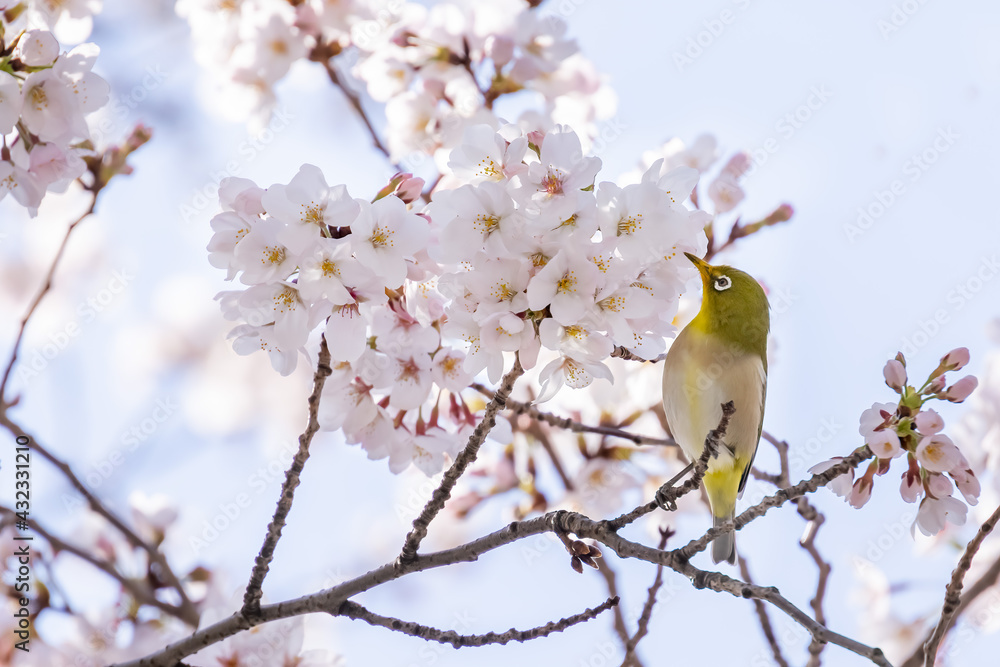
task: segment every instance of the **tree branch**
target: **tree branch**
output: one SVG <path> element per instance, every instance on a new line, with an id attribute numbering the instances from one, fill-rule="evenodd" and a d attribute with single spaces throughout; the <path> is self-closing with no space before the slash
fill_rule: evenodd
<path id="1" fill-rule="evenodd" d="M 784 657 L 776 637 L 768 614 L 767 609 L 762 600 L 754 598 L 753 602 L 755 609 L 761 628 L 771 650 L 776 663 L 781 667 L 790 667 L 787 661 Z M 738 560 L 741 575 L 745 581 L 752 585 L 754 584 L 750 574 L 746 558 L 742 555 Z"/>
<path id="2" fill-rule="evenodd" d="M 279 603 L 261 606 L 259 615 L 249 619 L 237 613 L 200 630 L 144 658 L 119 664 L 118 667 L 172 667 L 183 658 L 239 632 L 266 622 L 313 612 L 335 613 L 346 600 L 362 592 L 415 572 L 446 566 L 461 562 L 474 562 L 483 554 L 519 540 L 542 533 L 573 534 L 580 538 L 593 539 L 609 547 L 621 558 L 633 558 L 656 564 L 660 564 L 688 577 L 696 588 L 707 588 L 740 597 L 764 599 L 783 611 L 821 640 L 837 644 L 869 659 L 882 667 L 891 667 L 880 651 L 838 634 L 819 624 L 780 595 L 777 589 L 752 586 L 717 573 L 706 572 L 698 569 L 672 551 L 663 551 L 624 539 L 608 528 L 607 522 L 598 522 L 580 514 L 563 511 L 556 511 L 533 519 L 512 523 L 501 529 L 458 547 L 424 555 L 417 554 L 411 561 L 396 560 L 355 578 L 322 591 Z M 761 515 L 746 519 L 751 521 Z"/>
<path id="3" fill-rule="evenodd" d="M 5 411 L 11 403 L 6 400 L 6 390 L 8 381 L 19 354 L 19 349 L 25 333 L 27 325 L 37 308 L 52 287 L 55 273 L 67 246 L 72 233 L 80 223 L 94 212 L 96 205 L 99 190 L 92 190 L 89 205 L 82 215 L 69 224 L 62 241 L 55 255 L 38 292 L 22 318 L 17 336 L 14 343 L 10 358 L 0 381 L 0 411 Z"/>
<path id="4" fill-rule="evenodd" d="M 727 430 L 731 416 L 736 412 L 733 400 L 721 405 L 723 413 L 717 428 L 708 433 L 702 453 L 697 462 L 691 464 L 660 487 L 655 494 L 654 500 L 614 519 L 606 522 L 610 530 L 616 531 L 658 508 L 676 509 L 676 500 L 690 492 L 698 488 L 707 469 L 709 459 L 715 455 Z M 672 485 L 693 467 L 694 473 L 680 488 Z"/>
<path id="5" fill-rule="evenodd" d="M 653 359 L 648 360 L 636 355 L 623 346 L 618 345 L 614 348 L 610 356 L 614 358 L 621 358 L 626 360 L 635 361 L 646 363 L 657 363 L 666 360 L 666 353 L 662 354 Z"/>
<path id="6" fill-rule="evenodd" d="M 605 580 L 608 591 L 610 596 L 621 599 L 617 583 L 617 574 L 606 558 L 601 558 L 599 564 L 598 570 Z M 613 627 L 615 632 L 622 644 L 626 649 L 630 639 L 622 611 L 620 606 L 616 606 L 613 613 Z"/>
<path id="7" fill-rule="evenodd" d="M 29 518 L 27 522 L 30 528 L 49 543 L 55 551 L 62 551 L 72 554 L 90 564 L 118 582 L 139 604 L 152 606 L 186 623 L 191 624 L 180 607 L 169 604 L 156 598 L 155 592 L 143 584 L 142 580 L 134 579 L 126 577 L 119 572 L 113 563 L 98 558 L 81 548 L 66 542 L 51 533 L 43 527 L 34 519 Z M 17 515 L 13 509 L 0 505 L 0 513 L 16 519 Z"/>
<path id="8" fill-rule="evenodd" d="M 383 154 L 397 172 L 403 171 L 402 165 L 392 161 L 390 152 L 379 136 L 364 108 L 359 95 L 344 82 L 338 71 L 336 66 L 332 63 L 330 58 L 324 58 L 319 61 L 323 66 L 331 82 L 342 92 L 361 120 L 368 132 L 376 149 Z"/>
<path id="9" fill-rule="evenodd" d="M 659 564 L 657 568 L 654 580 L 647 592 L 647 598 L 644 604 L 643 609 L 637 623 L 637 631 L 625 642 L 625 656 L 621 667 L 641 667 L 641 663 L 635 653 L 636 646 L 648 633 L 648 627 L 658 592 L 662 585 L 663 579 L 663 565 Z M 661 551 L 665 549 L 668 539 L 675 533 L 669 528 L 660 528 L 661 537 L 658 547 Z"/>
<path id="10" fill-rule="evenodd" d="M 984 540 L 992 531 L 1000 520 L 1000 507 L 998 507 L 988 519 L 984 522 L 968 545 L 952 575 L 950 582 L 947 586 L 940 619 L 923 646 L 925 667 L 933 667 L 939 645 L 951 626 L 962 603 L 961 592 L 963 588 L 965 576 L 971 567 L 974 558 Z"/>
<path id="11" fill-rule="evenodd" d="M 852 454 L 823 472 L 815 475 L 791 487 L 780 489 L 774 494 L 765 498 L 758 504 L 748 509 L 731 521 L 709 529 L 703 536 L 674 551 L 680 557 L 686 560 L 707 547 L 709 543 L 720 535 L 735 530 L 739 530 L 751 521 L 764 515 L 768 510 L 782 505 L 786 502 L 815 491 L 840 475 L 856 467 L 862 462 L 873 457 L 873 454 L 867 446 L 863 446 Z"/>
<path id="12" fill-rule="evenodd" d="M 73 471 L 68 464 L 54 455 L 35 438 L 23 430 L 20 425 L 10 419 L 6 409 L 0 408 L 0 423 L 10 431 L 16 438 L 21 437 L 28 439 L 28 446 L 54 465 L 69 481 L 73 487 L 86 499 L 91 510 L 103 517 L 122 534 L 133 547 L 142 549 L 147 553 L 151 563 L 155 567 L 157 575 L 177 591 L 180 601 L 181 619 L 193 627 L 198 625 L 199 613 L 188 597 L 180 581 L 170 567 L 164 555 L 155 547 L 143 539 L 86 487 Z"/>
<path id="13" fill-rule="evenodd" d="M 624 439 L 640 445 L 677 446 L 676 442 L 671 438 L 659 438 L 635 434 L 615 427 L 586 425 L 568 418 L 562 417 L 539 410 L 535 406 L 512 399 L 507 399 L 506 408 L 516 415 L 524 414 L 536 420 L 544 422 L 556 427 L 579 433 L 592 433 Z M 489 398 L 493 396 L 493 391 L 477 382 L 470 386 Z"/>
<path id="14" fill-rule="evenodd" d="M 309 456 L 309 448 L 315 433 L 319 430 L 318 413 L 321 396 L 326 379 L 332 372 L 330 364 L 331 356 L 324 333 L 321 337 L 317 368 L 314 375 L 314 389 L 308 400 L 308 419 L 306 428 L 299 438 L 299 447 L 285 476 L 277 506 L 271 522 L 269 523 L 263 544 L 254 564 L 244 597 L 241 612 L 244 616 L 253 616 L 259 613 L 263 582 L 268 572 L 270 563 L 293 502 L 295 489 L 300 484 L 300 475 Z"/>
<path id="15" fill-rule="evenodd" d="M 435 628 L 376 614 L 356 603 L 346 600 L 334 614 L 358 620 L 362 620 L 373 626 L 378 626 L 427 640 L 451 645 L 455 648 L 483 646 L 493 644 L 505 645 L 511 641 L 525 642 L 533 639 L 545 637 L 553 633 L 563 631 L 572 626 L 591 620 L 608 609 L 617 606 L 619 602 L 619 597 L 612 597 L 600 605 L 569 617 L 527 630 L 517 630 L 513 628 L 503 633 L 492 632 L 481 635 L 461 635 L 453 631 L 446 631 Z"/>
<path id="16" fill-rule="evenodd" d="M 470 437 L 466 446 L 443 477 L 440 484 L 420 514 L 413 522 L 411 531 L 407 535 L 398 562 L 402 564 L 414 560 L 421 541 L 426 535 L 430 523 L 444 507 L 455 485 L 470 464 L 475 461 L 482 443 L 494 425 L 497 412 L 505 407 L 515 382 L 524 372 L 519 360 L 519 356 L 515 353 L 513 367 L 505 376 L 484 412 L 483 418 Z"/>

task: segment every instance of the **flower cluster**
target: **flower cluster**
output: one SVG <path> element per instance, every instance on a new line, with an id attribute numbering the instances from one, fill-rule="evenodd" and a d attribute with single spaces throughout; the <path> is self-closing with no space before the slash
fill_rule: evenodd
<path id="1" fill-rule="evenodd" d="M 84 156 L 90 155 L 90 135 L 85 116 L 105 105 L 109 97 L 109 84 L 91 71 L 100 49 L 94 44 L 84 44 L 60 55 L 58 40 L 48 29 L 27 29 L 36 15 L 55 23 L 79 17 L 77 9 L 86 16 L 89 25 L 88 3 L 38 3 L 16 3 L 1 14 L 0 55 L 0 133 L 3 137 L 4 148 L 0 154 L 0 200 L 9 194 L 34 216 L 46 192 L 64 192 L 69 184 L 86 171 Z"/>
<path id="2" fill-rule="evenodd" d="M 856 508 L 862 507 L 871 497 L 875 475 L 884 475 L 890 468 L 892 460 L 905 455 L 908 465 L 902 476 L 900 492 L 905 502 L 921 501 L 914 527 L 929 536 L 939 533 L 949 522 L 956 525 L 965 524 L 967 505 L 952 495 L 955 486 L 969 505 L 977 505 L 981 488 L 969 462 L 948 436 L 943 433 L 944 421 L 938 413 L 924 406 L 928 401 L 937 400 L 961 403 L 971 394 L 978 384 L 975 376 L 966 376 L 949 385 L 946 373 L 962 369 L 970 361 L 967 348 L 958 348 L 945 355 L 935 369 L 918 389 L 908 384 L 905 360 L 901 352 L 885 365 L 883 373 L 887 385 L 901 397 L 898 402 L 876 403 L 861 415 L 859 431 L 876 458 L 855 482 L 853 470 L 829 482 L 829 487 Z M 839 457 L 813 467 L 810 472 L 821 472 L 837 462 Z"/>
<path id="3" fill-rule="evenodd" d="M 659 176 L 661 164 L 654 164 L 640 183 L 623 187 L 605 182 L 594 188 L 600 160 L 583 156 L 579 136 L 564 126 L 546 134 L 483 125 L 470 127 L 448 163 L 458 188 L 436 191 L 433 202 L 419 214 L 407 206 L 419 199 L 420 181 L 400 174 L 370 202 L 350 197 L 344 185 L 329 187 L 318 168 L 306 164 L 289 184 L 262 189 L 243 179 L 227 179 L 219 191 L 224 211 L 213 218 L 210 262 L 247 287 L 219 294 L 226 317 L 240 323 L 231 333 L 237 353 L 267 350 L 277 371 L 291 374 L 312 331 L 323 321 L 335 370 L 325 385 L 320 417 L 325 430 L 343 429 L 348 442 L 361 444 L 373 459 L 387 458 L 395 473 L 414 463 L 428 474 L 437 473 L 477 421 L 460 394 L 483 369 L 495 383 L 503 373 L 504 353 L 517 352 L 525 369 L 534 367 L 543 348 L 550 359 L 540 373 L 543 401 L 563 386 L 583 387 L 597 377 L 612 377 L 604 361 L 618 344 L 648 358 L 662 352 L 685 280 L 695 272 L 681 252 L 704 253 L 706 214 L 683 206 L 699 175 L 685 166 Z"/>
<path id="4" fill-rule="evenodd" d="M 541 95 L 545 102 L 544 114 L 530 113 L 524 118 L 536 129 L 547 130 L 560 121 L 581 128 L 613 112 L 614 99 L 590 62 L 580 55 L 576 43 L 565 36 L 566 24 L 557 16 L 543 16 L 526 0 L 503 0 L 491 2 L 444 2 L 429 8 L 417 2 L 354 0 L 348 2 L 261 0 L 221 3 L 214 0 L 179 0 L 177 10 L 191 25 L 198 59 L 217 75 L 231 100 L 225 107 L 260 120 L 268 116 L 275 103 L 273 88 L 296 61 L 309 59 L 324 64 L 337 83 L 343 80 L 342 68 L 349 67 L 373 100 L 386 103 L 387 143 L 394 160 L 401 160 L 414 153 L 429 154 L 441 146 L 453 147 L 462 136 L 462 127 L 469 122 L 496 122 L 491 110 L 497 98 L 526 89 Z"/>

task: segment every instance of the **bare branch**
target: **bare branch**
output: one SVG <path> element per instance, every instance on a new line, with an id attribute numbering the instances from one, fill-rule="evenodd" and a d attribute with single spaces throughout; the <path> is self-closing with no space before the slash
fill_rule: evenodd
<path id="1" fill-rule="evenodd" d="M 142 580 L 129 578 L 120 573 L 113 563 L 99 559 L 84 549 L 66 542 L 49 532 L 34 519 L 29 518 L 27 522 L 30 528 L 49 543 L 55 551 L 60 551 L 72 554 L 90 564 L 117 581 L 139 604 L 152 606 L 185 622 L 190 622 L 184 616 L 184 612 L 180 607 L 169 604 L 156 598 L 155 593 Z M 0 505 L 0 513 L 16 519 L 17 515 L 13 509 Z"/>
<path id="2" fill-rule="evenodd" d="M 764 635 L 772 652 L 774 658 L 779 667 L 790 667 L 784 656 L 778 643 L 768 614 L 767 609 L 762 600 L 754 598 L 753 603 Z M 741 556 L 738 560 L 741 575 L 745 581 L 752 585 L 753 583 L 745 556 Z"/>
<path id="3" fill-rule="evenodd" d="M 362 103 L 359 95 L 344 82 L 337 68 L 329 58 L 321 58 L 319 61 L 323 66 L 330 80 L 344 95 L 361 120 L 369 134 L 376 149 L 384 155 L 397 172 L 404 171 L 400 164 L 391 161 L 391 154 L 374 127 Z"/>
<path id="4" fill-rule="evenodd" d="M 259 613 L 263 582 L 267 574 L 278 541 L 293 503 L 295 489 L 300 484 L 300 477 L 309 455 L 309 448 L 315 433 L 319 430 L 318 413 L 322 391 L 328 376 L 332 373 L 330 352 L 324 333 L 321 337 L 317 368 L 314 375 L 314 389 L 308 400 L 308 419 L 306 428 L 299 438 L 299 447 L 285 476 L 277 506 L 271 522 L 269 523 L 263 544 L 254 564 L 244 597 L 241 613 L 246 616 L 252 616 Z"/>
<path id="5" fill-rule="evenodd" d="M 483 646 L 493 644 L 505 645 L 511 641 L 523 642 L 538 638 L 546 637 L 550 634 L 563 631 L 572 626 L 591 620 L 608 609 L 617 606 L 619 602 L 619 597 L 612 597 L 600 605 L 569 617 L 527 630 L 517 630 L 513 628 L 503 633 L 492 632 L 481 635 L 461 635 L 453 631 L 446 631 L 435 628 L 376 614 L 356 603 L 346 600 L 334 614 L 358 620 L 362 620 L 373 626 L 382 627 L 423 639 L 451 645 L 456 648 Z"/>
<path id="6" fill-rule="evenodd" d="M 767 600 L 783 611 L 821 640 L 837 644 L 869 659 L 883 667 L 891 667 L 880 651 L 840 635 L 819 624 L 780 595 L 776 589 L 752 586 L 717 573 L 698 570 L 674 551 L 663 551 L 624 539 L 611 530 L 605 522 L 598 522 L 580 514 L 563 511 L 557 511 L 525 521 L 514 522 L 501 529 L 458 547 L 424 555 L 417 554 L 411 561 L 394 561 L 353 579 L 322 591 L 279 603 L 261 606 L 259 615 L 249 619 L 238 613 L 219 621 L 144 658 L 119 664 L 118 667 L 172 667 L 183 658 L 239 632 L 266 622 L 313 612 L 335 613 L 343 602 L 362 592 L 415 572 L 446 566 L 461 562 L 474 562 L 483 554 L 519 540 L 546 532 L 573 534 L 580 538 L 593 539 L 609 547 L 621 558 L 633 558 L 668 567 L 688 577 L 696 588 L 707 588 L 743 598 L 756 597 Z"/>
<path id="7" fill-rule="evenodd" d="M 484 412 L 483 418 L 470 437 L 466 446 L 443 477 L 441 482 L 420 514 L 413 522 L 413 527 L 406 537 L 398 562 L 403 563 L 415 560 L 421 540 L 426 536 L 429 524 L 444 507 L 455 485 L 469 465 L 475 461 L 482 443 L 494 425 L 497 412 L 505 407 L 515 382 L 524 372 L 517 354 L 515 353 L 513 367 L 505 376 Z"/>
<path id="8" fill-rule="evenodd" d="M 599 564 L 599 571 L 604 578 L 610 596 L 616 598 L 621 598 L 617 584 L 617 574 L 606 558 L 601 558 Z M 630 640 L 629 633 L 625 623 L 624 616 L 620 606 L 615 606 L 613 614 L 613 627 L 619 639 L 626 648 Z"/>
<path id="9" fill-rule="evenodd" d="M 662 585 L 663 579 L 663 565 L 659 564 L 657 568 L 654 580 L 647 592 L 647 598 L 637 624 L 637 629 L 635 633 L 625 644 L 626 653 L 621 667 L 640 667 L 641 663 L 635 653 L 636 646 L 648 633 L 648 628 L 657 594 Z M 660 528 L 661 537 L 658 547 L 661 551 L 665 548 L 668 540 L 674 533 L 670 528 Z"/>
<path id="10" fill-rule="evenodd" d="M 818 575 L 816 595 L 809 601 L 814 613 L 814 618 L 821 624 L 826 625 L 823 603 L 828 579 L 832 569 L 831 565 L 823 559 L 815 544 L 815 539 L 820 527 L 826 518 L 803 496 L 796 500 L 798 513 L 808 522 L 799 545 L 807 551 L 817 565 Z M 788 458 L 789 444 L 776 438 L 767 432 L 763 432 L 763 437 L 775 447 L 779 457 L 780 473 L 776 475 L 761 474 L 758 479 L 763 478 L 781 488 L 791 485 Z M 806 667 L 821 667 L 821 655 L 825 644 L 813 638 L 808 648 L 810 657 Z"/>
<path id="11" fill-rule="evenodd" d="M 830 630 L 810 617 L 781 595 L 776 587 L 762 587 L 737 580 L 720 573 L 700 570 L 687 563 L 681 563 L 675 569 L 691 577 L 694 588 L 706 588 L 719 592 L 724 592 L 749 599 L 759 599 L 769 602 L 805 628 L 818 641 L 836 644 L 868 659 L 881 667 L 892 667 L 890 663 L 880 649 L 868 646 Z"/>
<path id="12" fill-rule="evenodd" d="M 709 459 L 717 452 L 735 409 L 733 400 L 722 405 L 723 414 L 718 427 L 708 433 L 703 451 L 698 461 L 688 466 L 657 490 L 654 500 L 614 519 L 606 522 L 609 529 L 616 531 L 658 508 L 676 509 L 676 500 L 690 492 L 698 488 L 707 469 Z M 680 488 L 673 486 L 693 465 L 694 473 Z"/>
<path id="13" fill-rule="evenodd" d="M 998 557 L 980 578 L 970 586 L 963 595 L 953 618 L 952 623 L 966 610 L 969 605 L 985 592 L 991 589 L 1000 581 L 1000 557 Z M 936 629 L 936 627 L 929 631 L 926 638 L 917 645 L 913 652 L 900 667 L 922 667 L 924 660 L 924 646 Z"/>
<path id="14" fill-rule="evenodd" d="M 933 667 L 939 645 L 951 626 L 962 602 L 961 594 L 964 584 L 964 579 L 972 564 L 974 558 L 984 540 L 1000 521 L 1000 506 L 993 513 L 982 525 L 968 545 L 952 575 L 950 582 L 947 586 L 941 616 L 936 626 L 924 645 L 924 667 Z"/>
<path id="15" fill-rule="evenodd" d="M 544 422 L 556 427 L 579 433 L 592 433 L 624 439 L 640 445 L 677 446 L 676 442 L 671 438 L 659 438 L 631 433 L 615 427 L 586 425 L 568 418 L 558 416 L 539 410 L 533 405 L 512 399 L 508 399 L 505 407 L 516 415 L 524 414 L 536 420 Z M 475 382 L 471 387 L 488 397 L 494 396 L 492 390 Z"/>
<path id="16" fill-rule="evenodd" d="M 761 502 L 738 515 L 734 521 L 729 521 L 717 527 L 710 528 L 704 535 L 674 552 L 680 557 L 686 560 L 695 554 L 705 549 L 711 541 L 720 535 L 733 530 L 739 530 L 751 521 L 764 515 L 768 510 L 782 505 L 786 502 L 815 491 L 840 475 L 856 467 L 862 462 L 871 458 L 873 454 L 867 446 L 863 446 L 852 454 L 823 472 L 816 474 L 792 487 L 780 489 L 774 494 L 765 498 Z"/>
<path id="17" fill-rule="evenodd" d="M 621 358 L 626 360 L 635 361 L 646 363 L 657 363 L 665 360 L 666 354 L 662 354 L 653 359 L 648 360 L 636 355 L 623 346 L 620 345 L 615 347 L 610 356 L 614 358 Z"/>
<path id="18" fill-rule="evenodd" d="M 11 355 L 0 382 L 0 411 L 5 411 L 10 404 L 6 398 L 6 387 L 13 368 L 17 360 L 20 346 L 28 323 L 39 305 L 52 287 L 55 273 L 67 246 L 72 233 L 80 223 L 94 212 L 96 205 L 99 190 L 93 190 L 91 194 L 89 205 L 85 211 L 67 227 L 64 237 L 52 261 L 41 286 L 34 299 L 21 319 L 19 330 L 12 349 Z"/>
<path id="19" fill-rule="evenodd" d="M 7 428 L 16 438 L 22 437 L 29 441 L 27 445 L 55 466 L 71 484 L 87 501 L 90 509 L 105 519 L 120 532 L 131 545 L 146 552 L 158 576 L 169 585 L 176 590 L 180 599 L 181 619 L 190 625 L 198 626 L 199 613 L 188 597 L 180 581 L 170 567 L 164 555 L 155 547 L 142 538 L 85 486 L 68 464 L 54 455 L 35 438 L 24 431 L 22 427 L 11 419 L 6 409 L 0 407 L 0 424 Z"/>

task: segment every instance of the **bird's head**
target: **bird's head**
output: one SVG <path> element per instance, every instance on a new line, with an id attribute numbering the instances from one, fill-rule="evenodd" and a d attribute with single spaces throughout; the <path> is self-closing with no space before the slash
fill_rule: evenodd
<path id="1" fill-rule="evenodd" d="M 766 340 L 769 329 L 769 306 L 765 292 L 756 280 L 744 271 L 725 265 L 713 266 L 691 253 L 684 253 L 700 272 L 704 290 L 703 301 L 700 312 L 692 324 L 700 329 L 717 335 L 741 348 L 766 353 Z"/>

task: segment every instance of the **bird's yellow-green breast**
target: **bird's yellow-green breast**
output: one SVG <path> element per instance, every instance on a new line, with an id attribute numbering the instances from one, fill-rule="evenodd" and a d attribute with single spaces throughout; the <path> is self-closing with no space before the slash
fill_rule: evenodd
<path id="1" fill-rule="evenodd" d="M 736 409 L 723 440 L 724 448 L 711 460 L 703 481 L 717 525 L 733 517 L 737 497 L 744 487 L 760 436 L 766 389 L 766 349 L 769 321 L 767 297 L 759 284 L 745 272 L 728 266 L 712 266 L 692 255 L 687 255 L 701 273 L 704 289 L 703 303 L 699 313 L 672 344 L 664 364 L 663 401 L 668 424 L 675 439 L 691 461 L 701 455 L 708 432 L 717 427 L 722 416 L 721 404 L 733 400 Z M 734 539 L 731 532 L 713 543 L 713 559 L 735 561 Z"/>

